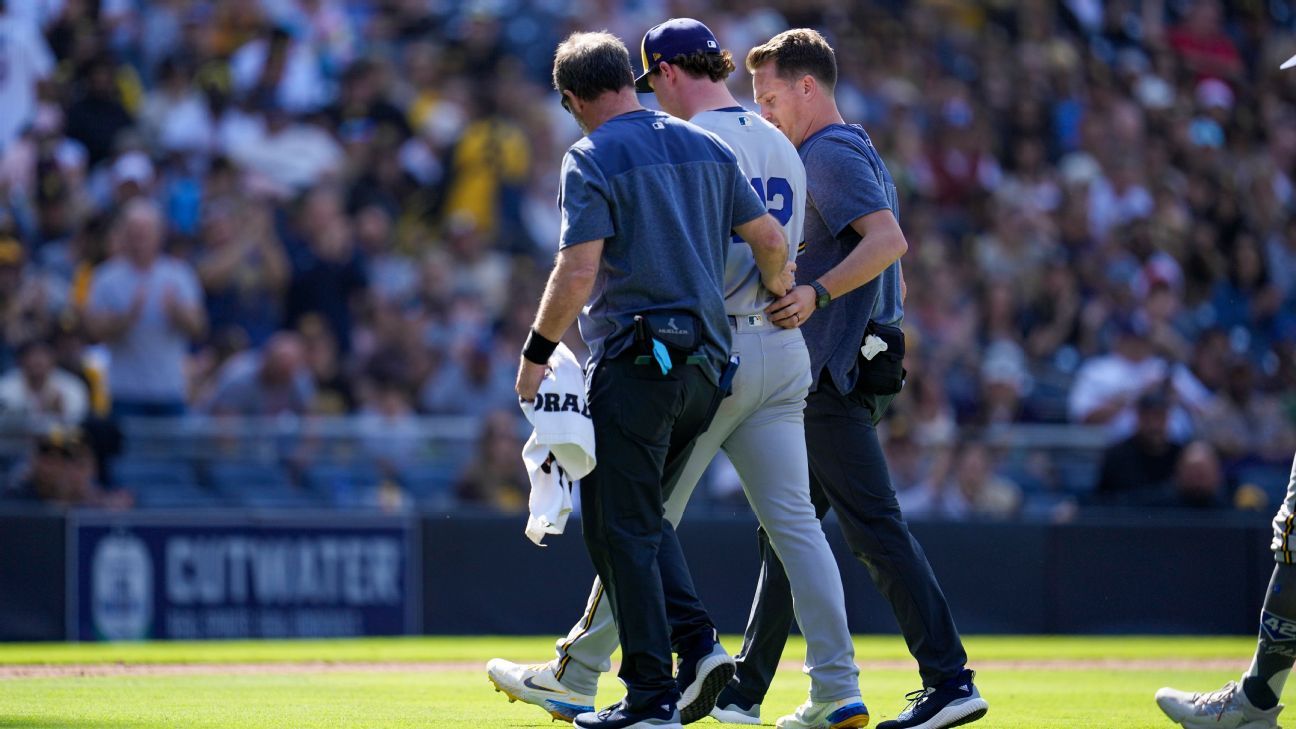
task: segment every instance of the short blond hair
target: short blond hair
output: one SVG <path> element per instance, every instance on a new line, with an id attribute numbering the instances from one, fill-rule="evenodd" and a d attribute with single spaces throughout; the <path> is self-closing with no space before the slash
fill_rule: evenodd
<path id="1" fill-rule="evenodd" d="M 808 74 L 815 78 L 817 82 L 829 89 L 834 88 L 837 80 L 837 67 L 834 50 L 817 30 L 806 28 L 796 28 L 779 33 L 765 43 L 750 50 L 746 58 L 746 68 L 751 72 L 771 62 L 775 62 L 779 77 L 792 81 Z"/>

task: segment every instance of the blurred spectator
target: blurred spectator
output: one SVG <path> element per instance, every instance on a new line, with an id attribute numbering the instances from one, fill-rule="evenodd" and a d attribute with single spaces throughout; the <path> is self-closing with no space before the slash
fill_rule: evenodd
<path id="1" fill-rule="evenodd" d="M 67 109 L 67 134 L 84 145 L 88 153 L 89 163 L 92 167 L 111 156 L 120 133 L 133 125 L 133 116 L 123 105 L 115 74 L 116 66 L 114 59 L 105 55 L 90 60 L 82 72 L 84 81 L 79 99 Z"/>
<path id="2" fill-rule="evenodd" d="M 235 356 L 225 363 L 218 375 L 217 383 L 206 409 L 214 415 L 261 416 L 273 416 L 285 414 L 305 415 L 312 411 L 315 394 L 315 388 L 306 360 L 305 349 L 300 336 L 290 332 L 281 332 L 272 336 L 260 350 L 245 352 Z"/>
<path id="3" fill-rule="evenodd" d="M 490 507 L 501 511 L 516 512 L 525 509 L 530 486 L 528 478 L 520 457 L 523 441 L 519 434 L 519 416 L 501 410 L 491 413 L 485 417 L 475 456 L 459 479 L 456 488 L 456 496 L 466 503 Z"/>
<path id="4" fill-rule="evenodd" d="M 31 340 L 20 345 L 17 350 L 18 366 L 0 377 L 0 419 L 17 418 L 32 424 L 51 423 L 73 426 L 82 422 L 89 413 L 88 391 L 84 383 L 76 377 L 56 367 L 54 352 L 49 343 L 42 340 Z"/>
<path id="5" fill-rule="evenodd" d="M 65 508 L 74 507 L 128 508 L 134 503 L 131 494 L 123 490 L 105 491 L 98 483 L 96 461 L 77 430 L 55 428 L 37 438 L 26 470 L 6 495 L 14 499 L 44 503 Z"/>
<path id="6" fill-rule="evenodd" d="M 299 215 L 299 229 L 305 240 L 295 246 L 291 256 L 292 276 L 287 298 L 286 315 L 288 323 L 297 322 L 304 314 L 317 313 L 328 323 L 343 355 L 350 353 L 353 322 L 352 311 L 359 297 L 367 291 L 368 281 L 360 254 L 356 249 L 350 223 L 343 213 L 340 194 L 332 188 L 318 188 L 305 195 Z"/>
<path id="7" fill-rule="evenodd" d="M 912 489 L 901 493 L 901 509 L 907 516 L 960 520 L 979 519 L 1003 520 L 1015 517 L 1022 506 L 1022 490 L 1014 483 L 995 473 L 991 453 L 984 443 L 977 441 L 967 441 L 958 448 L 945 472 Z"/>
<path id="8" fill-rule="evenodd" d="M 0 0 L 0 70 L 0 107 L 5 110 L 0 116 L 0 152 L 4 151 L 32 121 L 36 113 L 37 87 L 39 83 L 49 78 L 54 69 L 54 58 L 34 19 L 22 18 L 15 10 L 24 5 L 30 4 L 30 0 Z"/>
<path id="9" fill-rule="evenodd" d="M 178 57 L 172 57 L 161 63 L 157 88 L 146 97 L 140 116 L 141 125 L 147 137 L 154 140 L 161 151 L 198 154 L 209 152 L 214 141 L 214 125 L 207 100 L 201 91 L 193 86 L 193 69 Z"/>
<path id="10" fill-rule="evenodd" d="M 1136 431 L 1126 439 L 1109 447 L 1103 454 L 1095 495 L 1099 503 L 1124 505 L 1149 504 L 1163 500 L 1174 478 L 1183 447 L 1169 438 L 1168 418 L 1170 406 L 1165 394 L 1147 392 L 1136 400 Z"/>
<path id="11" fill-rule="evenodd" d="M 109 381 L 114 416 L 174 416 L 186 412 L 185 356 L 190 342 L 204 334 L 206 323 L 198 280 L 190 265 L 162 253 L 164 229 L 160 211 L 153 203 L 140 199 L 129 202 L 113 232 L 120 251 L 94 271 L 86 322 L 93 337 L 106 343 L 110 354 Z"/>
<path id="12" fill-rule="evenodd" d="M 1296 448 L 1296 428 L 1283 411 L 1280 401 L 1270 393 L 1260 392 L 1256 385 L 1253 365 L 1245 358 L 1234 358 L 1228 367 L 1224 387 L 1203 419 L 1203 439 L 1212 445 L 1228 468 L 1255 462 L 1274 464 L 1286 463 Z"/>
<path id="13" fill-rule="evenodd" d="M 1086 424 L 1105 425 L 1113 441 L 1122 439 L 1134 432 L 1138 418 L 1134 405 L 1141 396 L 1158 391 L 1172 393 L 1176 398 L 1170 405 L 1169 437 L 1177 441 L 1187 440 L 1194 431 L 1193 417 L 1188 407 L 1201 408 L 1209 402 L 1209 396 L 1188 370 L 1180 365 L 1172 365 L 1154 354 L 1153 346 L 1141 324 L 1129 320 L 1117 322 L 1112 353 L 1087 360 L 1079 369 L 1070 393 L 1069 408 L 1072 419 Z"/>
<path id="14" fill-rule="evenodd" d="M 291 113 L 298 113 L 314 111 L 324 106 L 328 99 L 328 90 L 319 66 L 307 44 L 293 38 L 288 30 L 282 27 L 268 26 L 260 36 L 238 49 L 230 60 L 230 64 L 234 91 L 257 105 L 275 105 Z"/>
<path id="15" fill-rule="evenodd" d="M 425 386 L 420 396 L 421 407 L 428 413 L 437 414 L 482 416 L 495 410 L 506 410 L 516 405 L 517 396 L 513 388 L 513 378 L 509 360 L 496 360 L 488 342 L 482 342 L 450 360 Z"/>
<path id="16" fill-rule="evenodd" d="M 234 329 L 255 346 L 264 343 L 281 324 L 283 295 L 288 286 L 290 274 L 289 262 L 273 226 L 268 208 L 256 202 L 240 204 L 233 200 L 213 200 L 204 209 L 201 236 L 202 247 L 196 266 L 205 294 L 206 309 L 212 333 L 218 335 Z"/>
<path id="17" fill-rule="evenodd" d="M 316 412 L 326 415 L 343 415 L 353 411 L 356 405 L 356 398 L 350 381 L 342 367 L 336 338 L 321 317 L 312 314 L 302 317 L 298 324 L 298 330 L 304 344 L 307 365 L 316 384 Z"/>
<path id="18" fill-rule="evenodd" d="M 1224 474 L 1218 456 L 1209 444 L 1199 441 L 1188 445 L 1183 451 L 1175 468 L 1174 489 L 1172 498 L 1166 503 L 1158 505 L 1198 509 L 1217 509 L 1230 507 L 1225 492 Z"/>

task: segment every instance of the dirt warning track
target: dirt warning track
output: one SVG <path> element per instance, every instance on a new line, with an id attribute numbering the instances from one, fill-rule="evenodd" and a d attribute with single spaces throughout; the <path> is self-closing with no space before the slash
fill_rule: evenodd
<path id="1" fill-rule="evenodd" d="M 130 676 L 141 677 L 168 676 L 340 674 L 349 673 L 447 673 L 480 671 L 484 674 L 484 662 L 338 662 L 307 662 L 217 663 L 121 663 L 0 665 L 0 680 Z M 1173 658 L 1148 659 L 1099 659 L 997 660 L 977 661 L 974 666 L 978 671 L 1145 671 L 1168 670 L 1242 670 L 1246 661 L 1236 658 L 1178 659 Z M 914 670 L 913 661 L 883 660 L 859 663 L 862 671 L 893 670 Z M 800 671 L 801 663 L 794 661 L 785 661 L 779 665 L 781 671 Z"/>

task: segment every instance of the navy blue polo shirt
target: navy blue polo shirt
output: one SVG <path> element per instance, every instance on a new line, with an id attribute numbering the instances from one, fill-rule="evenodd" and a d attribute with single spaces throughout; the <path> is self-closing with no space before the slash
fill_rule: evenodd
<path id="1" fill-rule="evenodd" d="M 580 318 L 580 331 L 591 352 L 591 363 L 618 356 L 633 344 L 633 315 L 668 310 L 691 312 L 700 323 L 708 376 L 715 382 L 732 345 L 724 304 L 725 258 L 733 228 L 763 215 L 766 209 L 737 164 L 735 155 L 719 138 L 687 122 L 657 111 L 639 110 L 612 118 L 568 149 L 563 161 L 559 202 L 562 213 L 561 248 L 603 238 L 604 248 L 594 291 Z"/>

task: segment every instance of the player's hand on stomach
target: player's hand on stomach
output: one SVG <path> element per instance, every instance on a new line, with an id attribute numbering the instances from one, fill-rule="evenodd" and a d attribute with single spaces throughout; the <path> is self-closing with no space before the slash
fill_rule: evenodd
<path id="1" fill-rule="evenodd" d="M 810 318 L 815 309 L 815 290 L 808 285 L 800 285 L 790 289 L 787 294 L 783 296 L 767 307 L 766 312 L 772 323 L 784 328 L 797 328 Z"/>

